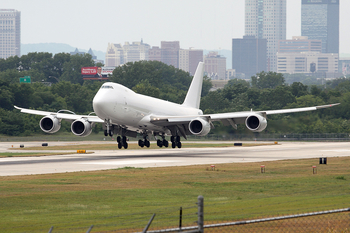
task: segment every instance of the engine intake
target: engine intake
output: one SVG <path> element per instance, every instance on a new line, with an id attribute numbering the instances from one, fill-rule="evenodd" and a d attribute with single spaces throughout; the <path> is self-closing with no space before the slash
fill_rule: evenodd
<path id="1" fill-rule="evenodd" d="M 257 115 L 252 115 L 247 117 L 245 123 L 247 128 L 250 130 L 254 132 L 260 132 L 264 130 L 267 126 L 267 122 L 266 118 L 260 115 L 256 114 Z"/>
<path id="2" fill-rule="evenodd" d="M 61 121 L 54 116 L 53 115 L 49 115 L 42 118 L 39 123 L 40 127 L 44 132 L 49 133 L 54 133 L 58 131 L 61 127 Z"/>
<path id="3" fill-rule="evenodd" d="M 189 130 L 192 134 L 200 136 L 204 136 L 208 134 L 210 131 L 211 127 L 209 122 L 201 118 L 197 118 L 193 120 L 189 123 Z"/>
<path id="4" fill-rule="evenodd" d="M 75 120 L 71 125 L 71 130 L 74 135 L 79 136 L 85 137 L 86 136 L 90 135 L 92 131 L 92 124 L 86 120 L 84 119 L 77 119 L 79 120 Z"/>

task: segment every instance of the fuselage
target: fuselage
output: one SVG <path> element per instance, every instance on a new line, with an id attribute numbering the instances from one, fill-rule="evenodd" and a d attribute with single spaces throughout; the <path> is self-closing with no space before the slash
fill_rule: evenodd
<path id="1" fill-rule="evenodd" d="M 140 129 L 147 128 L 148 130 L 159 131 L 165 131 L 162 127 L 157 126 L 150 123 L 150 116 L 184 116 L 189 115 L 194 116 L 203 114 L 200 109 L 188 107 L 182 105 L 167 101 L 139 94 L 138 94 L 122 85 L 115 83 L 109 82 L 102 85 L 100 89 L 95 96 L 93 100 L 93 108 L 98 117 L 104 120 L 108 120 L 115 124 L 132 129 Z"/>

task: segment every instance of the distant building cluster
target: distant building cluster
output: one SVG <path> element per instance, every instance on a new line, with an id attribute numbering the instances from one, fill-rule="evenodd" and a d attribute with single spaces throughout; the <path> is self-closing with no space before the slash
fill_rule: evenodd
<path id="1" fill-rule="evenodd" d="M 295 36 L 290 39 L 286 39 L 286 0 L 245 0 L 245 35 L 241 38 L 232 38 L 232 69 L 226 69 L 226 58 L 215 52 L 204 54 L 202 49 L 181 49 L 179 41 L 161 41 L 160 46 L 152 46 L 141 41 L 121 44 L 109 43 L 107 49 L 105 57 L 105 66 L 107 70 L 120 66 L 129 62 L 134 62 L 144 60 L 159 61 L 183 70 L 193 75 L 199 62 L 205 62 L 205 74 L 213 80 L 217 80 L 218 87 L 224 84 L 220 80 L 227 80 L 233 78 L 243 78 L 248 79 L 252 76 L 263 71 L 267 72 L 271 71 L 290 74 L 299 73 L 314 75 L 337 77 L 350 74 L 350 58 L 339 60 L 339 0 L 301 0 L 301 36 Z M 20 56 L 20 48 L 21 12 L 11 9 L 0 9 L 0 58 L 7 58 L 15 55 Z M 91 49 L 88 52 L 96 63 L 103 61 L 96 58 Z M 77 49 L 70 54 L 85 54 Z"/>
<path id="2" fill-rule="evenodd" d="M 248 78 L 253 75 L 262 71 L 272 71 L 282 73 L 306 73 L 337 74 L 348 70 L 348 62 L 342 62 L 342 67 L 339 67 L 339 0 L 302 0 L 301 11 L 301 36 L 290 39 L 286 39 L 286 0 L 245 0 L 245 36 L 241 39 L 237 38 L 232 40 L 232 69 L 236 69 L 236 76 L 239 74 Z"/>
<path id="3" fill-rule="evenodd" d="M 107 49 L 105 61 L 105 65 L 108 67 L 116 67 L 128 63 L 142 60 L 159 61 L 183 70 L 190 73 L 192 76 L 195 73 L 198 63 L 204 61 L 205 65 L 205 71 L 208 77 L 218 80 L 222 80 L 226 79 L 226 58 L 221 56 L 216 52 L 211 52 L 204 56 L 203 54 L 203 50 L 190 48 L 188 49 L 180 49 L 180 41 L 161 41 L 161 46 L 151 46 L 145 43 L 141 39 L 141 42 L 125 43 L 125 45 L 109 43 Z"/>

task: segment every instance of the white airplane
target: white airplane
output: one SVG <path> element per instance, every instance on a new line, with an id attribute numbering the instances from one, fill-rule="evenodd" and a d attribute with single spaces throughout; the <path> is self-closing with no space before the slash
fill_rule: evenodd
<path id="1" fill-rule="evenodd" d="M 300 108 L 260 111 L 235 112 L 203 115 L 203 111 L 199 109 L 203 78 L 204 63 L 200 61 L 190 86 L 183 104 L 178 104 L 147 96 L 138 94 L 122 85 L 116 83 L 108 82 L 104 83 L 93 99 L 93 107 L 95 115 L 77 115 L 69 111 L 71 113 L 61 113 L 68 110 L 61 110 L 57 112 L 49 112 L 22 108 L 13 106 L 25 113 L 45 116 L 40 121 L 40 128 L 47 133 L 55 133 L 60 129 L 62 118 L 71 122 L 71 129 L 72 133 L 78 136 L 88 136 L 92 131 L 92 127 L 94 123 L 103 123 L 104 132 L 105 136 L 112 136 L 118 134 L 117 140 L 119 149 L 128 147 L 127 136 L 136 137 L 138 133 L 143 136 L 143 140 L 138 141 L 139 147 L 150 146 L 149 138 L 153 135 L 157 141 L 159 147 L 164 146 L 168 148 L 169 144 L 165 137 L 166 135 L 170 135 L 172 148 L 176 147 L 181 148 L 180 135 L 187 140 L 187 135 L 193 135 L 204 136 L 208 134 L 213 127 L 212 121 L 220 121 L 226 126 L 231 126 L 237 129 L 237 124 L 245 124 L 248 129 L 254 132 L 262 132 L 267 126 L 267 115 L 310 111 L 334 106 L 340 103 L 320 106 Z"/>

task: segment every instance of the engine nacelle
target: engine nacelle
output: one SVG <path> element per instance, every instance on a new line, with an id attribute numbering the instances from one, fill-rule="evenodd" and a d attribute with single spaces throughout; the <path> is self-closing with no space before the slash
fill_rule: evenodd
<path id="1" fill-rule="evenodd" d="M 58 131 L 61 127 L 61 121 L 54 116 L 53 115 L 49 115 L 47 116 L 46 116 L 41 119 L 39 124 L 41 129 L 45 132 L 48 133 L 54 133 Z"/>
<path id="2" fill-rule="evenodd" d="M 245 123 L 247 128 L 252 131 L 255 132 L 260 132 L 264 130 L 267 126 L 267 122 L 266 118 L 260 115 L 256 114 L 247 117 Z"/>
<path id="3" fill-rule="evenodd" d="M 79 136 L 85 137 L 86 136 L 90 135 L 92 131 L 92 124 L 86 120 L 84 119 L 77 119 L 79 120 L 75 120 L 71 125 L 71 130 L 74 135 Z"/>
<path id="4" fill-rule="evenodd" d="M 211 127 L 209 122 L 201 118 L 197 118 L 193 120 L 189 123 L 189 131 L 194 135 L 203 136 L 207 135 L 210 131 Z"/>

